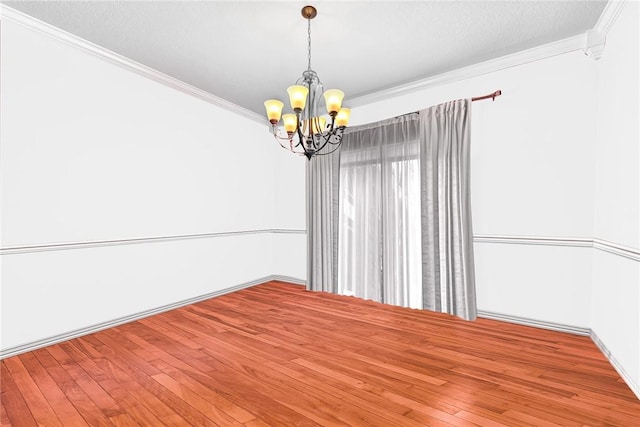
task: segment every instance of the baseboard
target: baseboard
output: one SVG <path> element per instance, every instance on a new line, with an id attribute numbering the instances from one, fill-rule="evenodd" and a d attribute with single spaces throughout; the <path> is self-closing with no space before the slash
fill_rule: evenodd
<path id="1" fill-rule="evenodd" d="M 306 280 L 284 275 L 272 275 L 271 277 L 270 275 L 270 280 L 280 281 L 285 282 L 292 284 L 306 286 Z"/>
<path id="2" fill-rule="evenodd" d="M 637 383 L 630 374 L 628 374 L 621 364 L 617 360 L 612 354 L 611 352 L 593 330 L 590 331 L 590 336 L 592 340 L 614 368 L 640 401 L 640 384 Z"/>
<path id="3" fill-rule="evenodd" d="M 281 281 L 285 281 L 290 283 L 304 285 L 305 281 L 300 279 L 289 276 L 275 275 L 271 275 L 265 277 L 233 286 L 220 290 L 162 306 L 115 319 L 53 336 L 25 344 L 4 349 L 0 351 L 0 360 L 37 349 L 97 332 L 102 330 L 120 325 L 178 308 L 236 291 L 261 284 L 276 280 Z"/>
<path id="4" fill-rule="evenodd" d="M 594 343 L 607 359 L 636 396 L 640 400 L 640 386 L 615 358 L 610 351 L 593 330 L 586 328 L 536 320 L 527 318 L 479 310 L 478 317 L 501 321 L 556 331 L 565 332 L 583 336 L 589 336 Z"/>
<path id="5" fill-rule="evenodd" d="M 591 332 L 591 328 L 587 328 L 544 321 L 504 314 L 480 310 L 477 311 L 478 317 L 495 320 L 503 321 L 522 325 L 529 326 L 556 331 L 569 333 L 584 336 L 589 336 Z"/>

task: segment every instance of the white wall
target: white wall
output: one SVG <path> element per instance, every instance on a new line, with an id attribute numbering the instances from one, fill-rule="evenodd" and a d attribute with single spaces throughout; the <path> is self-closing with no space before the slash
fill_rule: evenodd
<path id="1" fill-rule="evenodd" d="M 275 206 L 274 213 L 274 228 L 286 230 L 306 230 L 305 177 L 305 168 L 308 161 L 305 157 L 294 156 L 289 152 L 280 147 L 271 137 L 268 142 L 275 151 L 273 158 L 273 163 L 275 195 L 274 202 Z M 297 234 L 281 233 L 274 235 L 273 262 L 273 273 L 293 277 L 302 280 L 306 279 L 307 251 L 306 234 L 296 233 Z"/>
<path id="2" fill-rule="evenodd" d="M 595 65 L 580 52 L 573 52 L 495 72 L 455 83 L 425 89 L 353 109 L 352 116 L 355 123 L 366 123 L 425 108 L 448 100 L 482 95 L 501 89 L 504 94 L 494 102 L 489 100 L 473 103 L 472 118 L 472 208 L 474 235 L 583 238 L 592 236 L 593 212 L 595 121 Z M 475 246 L 477 298 L 480 310 L 587 328 L 590 322 L 590 300 L 591 252 L 585 248 L 477 242 Z"/>
<path id="3" fill-rule="evenodd" d="M 295 180 L 304 176 L 304 159 L 281 157 L 265 126 L 170 88 L 18 24 L 3 19 L 1 29 L 1 188 L 2 200 L 1 247 L 5 250 L 1 257 L 1 349 L 7 349 L 212 292 L 276 274 L 304 278 L 304 256 L 295 253 L 290 264 L 281 260 L 292 242 L 305 241 L 299 210 L 279 197 L 289 180 L 295 197 L 304 200 L 304 186 Z M 8 248 L 59 244 L 245 231 L 249 234 L 61 250 L 6 252 Z M 269 233 L 274 228 L 298 230 L 298 234 Z"/>
<path id="4" fill-rule="evenodd" d="M 603 56 L 597 63 L 598 90 L 597 107 L 596 176 L 594 237 L 630 248 L 640 253 L 640 169 L 639 44 L 640 8 L 637 2 L 626 3 L 608 35 Z M 636 393 L 640 393 L 640 262 L 600 251 L 594 251 L 593 302 L 592 308 L 593 314 L 592 329 L 613 355 L 619 366 L 635 384 Z"/>

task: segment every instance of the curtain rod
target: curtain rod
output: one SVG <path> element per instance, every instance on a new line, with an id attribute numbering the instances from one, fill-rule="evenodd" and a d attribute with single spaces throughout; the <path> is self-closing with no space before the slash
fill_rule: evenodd
<path id="1" fill-rule="evenodd" d="M 490 94 L 482 96 L 476 97 L 474 97 L 470 100 L 473 102 L 491 98 L 494 102 L 496 97 L 502 95 L 502 94 L 501 90 L 496 90 L 496 91 Z"/>
<path id="2" fill-rule="evenodd" d="M 472 102 L 488 99 L 493 99 L 491 100 L 495 101 L 495 98 L 502 95 L 502 91 L 500 89 L 493 92 L 493 93 L 482 96 L 470 98 Z M 415 112 L 408 113 L 394 117 L 395 118 L 397 118 L 414 114 L 419 114 L 419 111 L 413 111 Z"/>

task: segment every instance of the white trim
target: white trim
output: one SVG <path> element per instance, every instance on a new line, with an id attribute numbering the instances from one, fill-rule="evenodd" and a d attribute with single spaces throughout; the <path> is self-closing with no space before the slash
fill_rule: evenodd
<path id="1" fill-rule="evenodd" d="M 467 79 L 509 68 L 567 53 L 584 49 L 585 41 L 584 33 L 575 36 L 504 56 L 447 72 L 434 76 L 421 79 L 387 89 L 349 99 L 350 106 L 355 107 L 388 99 L 412 92 Z"/>
<path id="2" fill-rule="evenodd" d="M 632 376 L 626 372 L 626 371 L 623 367 L 612 354 L 611 352 L 593 330 L 590 330 L 590 337 L 594 343 L 603 354 L 636 396 L 640 400 L 640 384 L 636 382 Z"/>
<path id="3" fill-rule="evenodd" d="M 260 229 L 256 230 L 248 230 L 197 234 L 154 237 L 137 238 L 97 241 L 73 242 L 69 242 L 34 245 L 26 245 L 0 248 L 0 255 L 11 255 L 37 252 L 79 249 L 136 244 L 143 244 L 182 240 L 223 237 L 252 234 L 263 234 L 267 233 L 280 234 L 306 234 L 306 230 L 284 229 Z"/>
<path id="4" fill-rule="evenodd" d="M 539 328 L 585 336 L 589 336 L 592 331 L 588 328 L 581 327 L 550 322 L 510 315 L 492 312 L 488 311 L 478 310 L 478 317 L 512 323 Z"/>
<path id="5" fill-rule="evenodd" d="M 630 259 L 636 261 L 640 261 L 640 249 L 622 245 L 602 239 L 596 238 L 566 237 L 519 236 L 495 235 L 474 235 L 474 243 L 481 243 L 514 244 L 525 245 L 561 246 L 578 247 L 588 247 Z"/>
<path id="6" fill-rule="evenodd" d="M 169 87 L 200 99 L 221 108 L 262 124 L 267 124 L 263 116 L 235 104 L 149 67 L 74 35 L 5 5 L 0 4 L 0 19 L 16 23 L 56 40 L 83 51 L 104 60 Z"/>
<path id="7" fill-rule="evenodd" d="M 519 236 L 497 235 L 474 235 L 474 242 L 481 243 L 519 244 L 524 245 L 564 246 L 581 247 L 593 247 L 593 241 L 591 238 L 571 237 L 558 237 L 536 236 Z"/>
<path id="8" fill-rule="evenodd" d="M 291 276 L 283 275 L 271 275 L 269 280 L 286 282 L 288 283 L 297 285 L 306 286 L 306 280 L 297 278 Z"/>
<path id="9" fill-rule="evenodd" d="M 614 0 L 609 0 L 607 3 L 593 29 L 585 33 L 585 40 L 584 53 L 594 60 L 598 60 L 602 57 L 606 43 L 606 38 L 608 33 L 613 26 L 625 5 L 626 1 Z"/>
<path id="10" fill-rule="evenodd" d="M 0 248 L 0 255 L 11 255 L 37 252 L 94 248 L 98 247 L 155 243 L 171 241 L 235 236 L 239 235 L 272 233 L 277 234 L 306 234 L 306 230 L 296 229 L 257 229 L 225 232 L 153 237 L 81 242 L 69 242 L 34 245 L 25 245 Z M 596 249 L 633 260 L 640 261 L 640 249 L 635 248 L 596 238 L 566 237 L 529 236 L 488 235 L 474 235 L 474 243 L 485 243 L 531 245 L 552 246 L 586 247 Z"/>
<path id="11" fill-rule="evenodd" d="M 297 284 L 304 283 L 304 280 L 288 276 L 271 275 L 259 279 L 233 286 L 227 288 L 166 305 L 108 321 L 53 336 L 17 346 L 11 347 L 0 351 L 0 359 L 10 357 L 37 349 L 97 332 L 109 328 L 114 327 L 168 311 L 216 297 L 250 287 L 276 280 L 286 281 Z"/>
<path id="12" fill-rule="evenodd" d="M 605 7 L 593 29 L 601 33 L 606 37 L 608 33 L 614 24 L 621 12 L 625 5 L 626 1 L 614 0 L 609 0 L 605 6 Z"/>
<path id="13" fill-rule="evenodd" d="M 598 60 L 603 56 L 604 49 L 606 42 L 606 36 L 596 29 L 585 32 L 585 42 L 584 53 L 589 57 L 594 60 Z"/>
<path id="14" fill-rule="evenodd" d="M 616 255 L 628 258 L 636 261 L 640 261 L 640 249 L 625 246 L 598 238 L 593 238 L 593 247 L 596 249 Z"/>

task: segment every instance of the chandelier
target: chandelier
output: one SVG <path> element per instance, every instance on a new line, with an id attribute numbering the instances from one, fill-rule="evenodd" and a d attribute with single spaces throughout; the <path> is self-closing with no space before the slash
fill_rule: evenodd
<path id="1" fill-rule="evenodd" d="M 344 93 L 337 89 L 330 89 L 323 92 L 323 86 L 316 72 L 311 69 L 311 20 L 318 14 L 314 6 L 304 6 L 301 11 L 302 16 L 308 21 L 308 67 L 294 85 L 287 89 L 289 96 L 292 113 L 281 115 L 284 103 L 275 99 L 264 101 L 268 119 L 271 125 L 271 132 L 282 147 L 296 154 L 305 156 L 310 160 L 315 155 L 322 155 L 329 154 L 338 149 L 341 142 L 343 133 L 350 116 L 350 109 L 341 107 Z M 329 121 L 319 113 L 323 95 Z M 282 116 L 284 132 L 279 125 Z"/>

